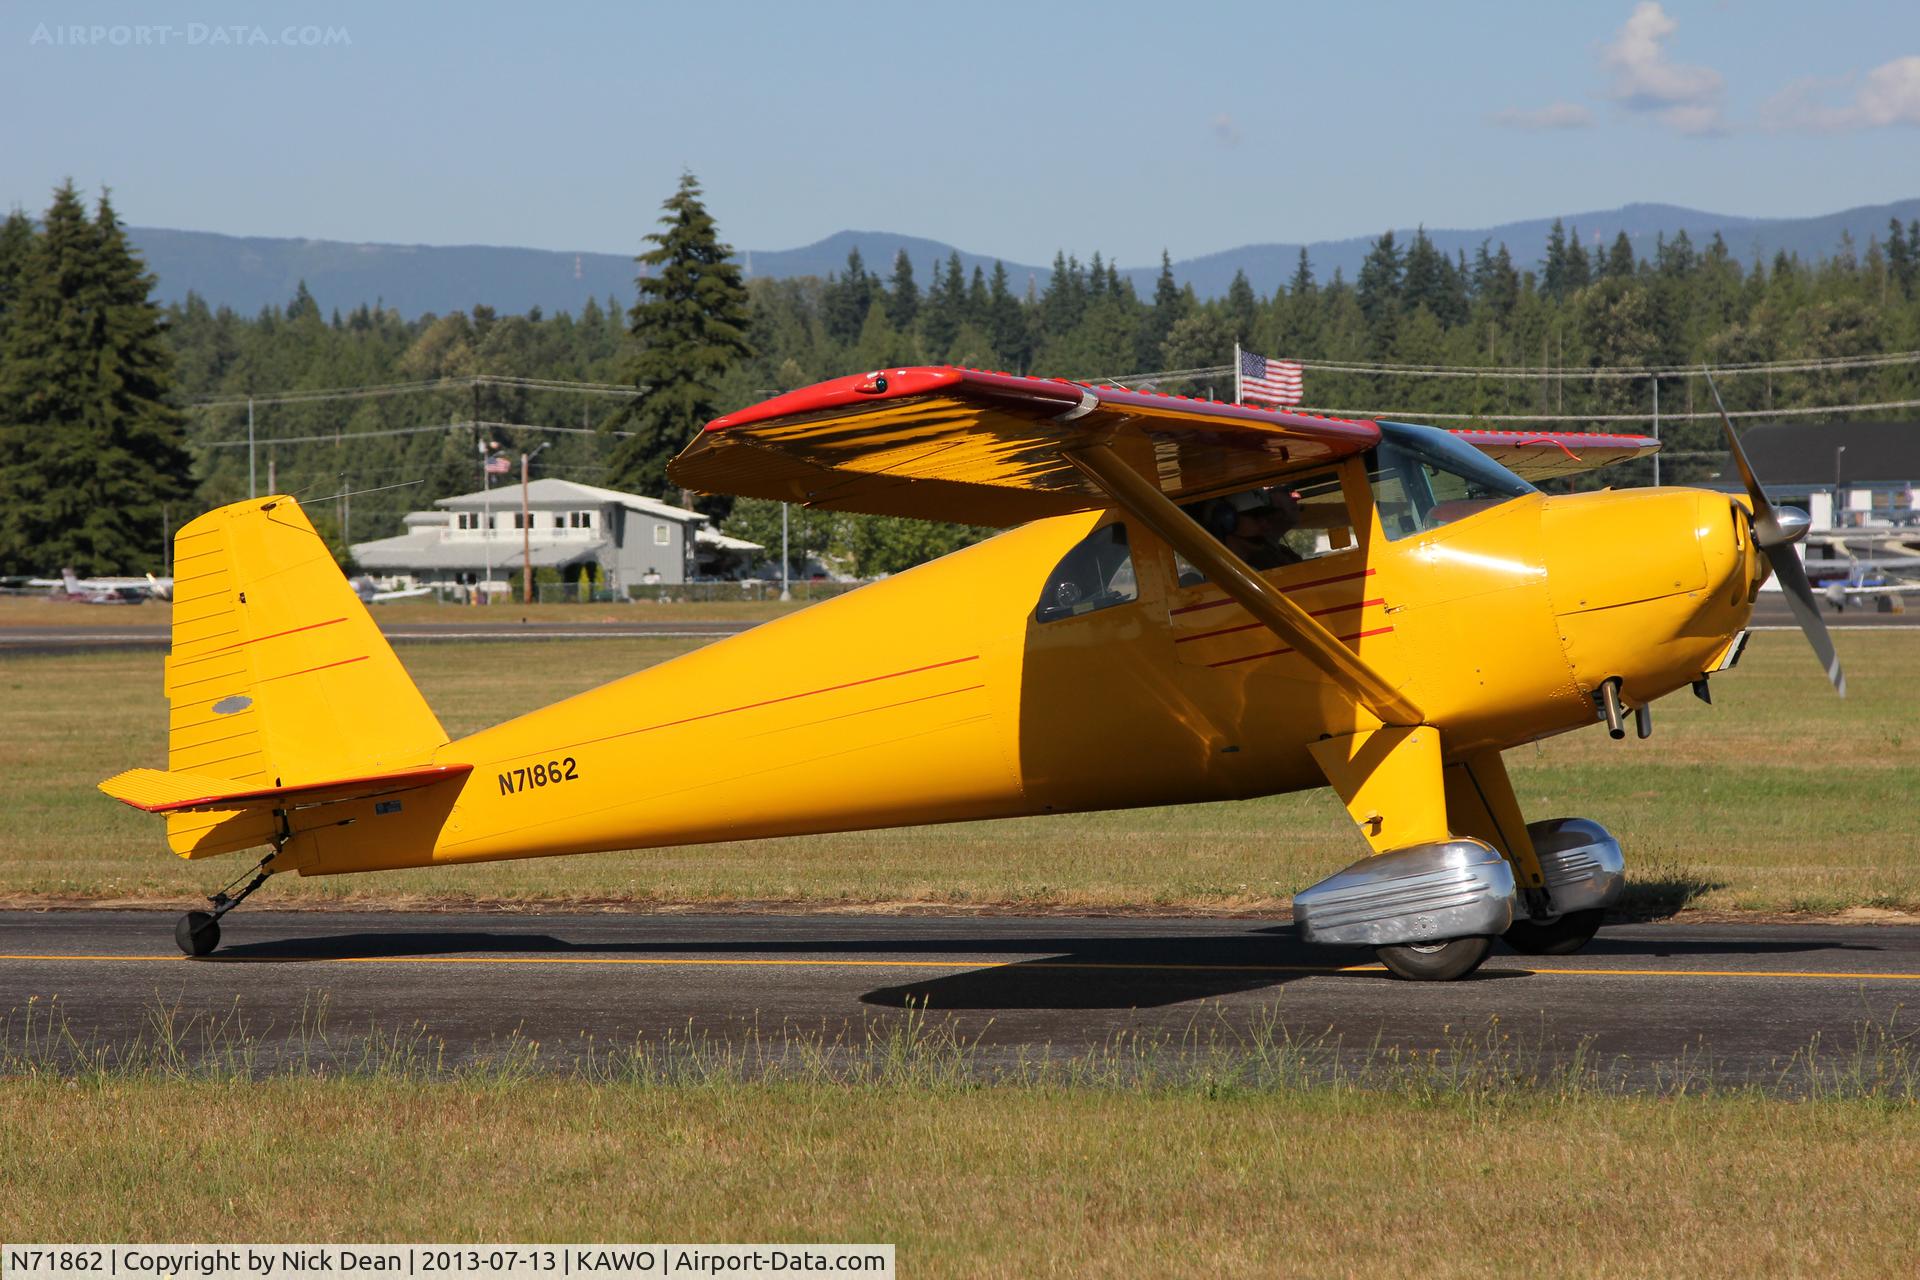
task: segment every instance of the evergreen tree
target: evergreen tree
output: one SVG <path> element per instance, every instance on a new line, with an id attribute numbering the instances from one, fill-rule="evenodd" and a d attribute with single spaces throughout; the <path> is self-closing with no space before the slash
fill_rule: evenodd
<path id="1" fill-rule="evenodd" d="M 1253 346 L 1258 318 L 1258 301 L 1243 271 L 1236 270 L 1225 299 L 1226 316 L 1232 337 L 1242 347 Z"/>
<path id="2" fill-rule="evenodd" d="M 656 494 L 667 492 L 666 463 L 699 428 L 722 412 L 718 384 L 731 367 L 752 355 L 746 336 L 749 321 L 748 296 L 730 247 L 720 241 L 693 173 L 683 173 L 677 191 L 662 205 L 661 229 L 645 237 L 655 246 L 636 258 L 646 270 L 637 279 L 639 298 L 629 312 L 629 332 L 638 350 L 631 364 L 631 380 L 646 392 L 617 421 L 635 434 L 621 442 L 609 464 L 609 483 L 632 491 Z"/>
<path id="3" fill-rule="evenodd" d="M 1155 369 L 1163 352 L 1165 342 L 1175 325 L 1186 313 L 1186 300 L 1175 280 L 1171 267 L 1169 253 L 1163 248 L 1161 269 L 1156 281 L 1151 308 L 1139 329 L 1136 351 L 1139 369 Z"/>
<path id="4" fill-rule="evenodd" d="M 1629 279 L 1634 276 L 1637 266 L 1630 240 L 1624 230 L 1618 233 L 1610 249 L 1600 273 L 1602 279 Z"/>
<path id="5" fill-rule="evenodd" d="M 991 304 L 983 270 L 977 263 L 973 270 L 963 311 L 964 322 L 985 332 L 989 328 Z"/>
<path id="6" fill-rule="evenodd" d="M 887 310 L 889 322 L 896 333 L 904 335 L 912 331 L 920 309 L 920 292 L 915 281 L 912 264 L 906 251 L 903 247 L 897 252 L 887 295 Z"/>
<path id="7" fill-rule="evenodd" d="M 4 351 L 8 316 L 20 289 L 28 258 L 34 246 L 35 234 L 32 222 L 22 210 L 16 208 L 0 226 L 0 351 Z"/>
<path id="8" fill-rule="evenodd" d="M 989 292 L 989 312 L 986 326 L 999 362 L 1015 372 L 1024 372 L 1030 367 L 1032 350 L 1030 329 L 1020 302 L 1010 289 L 1008 275 L 1003 262 L 995 260 Z"/>
<path id="9" fill-rule="evenodd" d="M 1581 241 L 1577 226 L 1568 238 L 1565 253 L 1565 288 L 1570 292 L 1577 291 L 1590 283 L 1592 278 L 1592 264 L 1589 256 Z"/>
<path id="10" fill-rule="evenodd" d="M 1298 298 L 1315 292 L 1315 281 L 1307 250 L 1303 245 L 1299 251 L 1296 267 L 1288 285 L 1289 296 Z"/>
<path id="11" fill-rule="evenodd" d="M 876 280 L 866 272 L 859 250 L 856 246 L 849 251 L 845 274 L 836 279 L 830 277 L 823 295 L 821 310 L 823 324 L 827 334 L 833 341 L 849 345 L 857 340 L 876 291 Z"/>
<path id="12" fill-rule="evenodd" d="M 962 265 L 958 253 L 949 254 L 943 275 L 936 273 L 930 282 L 922 322 L 922 331 L 926 341 L 928 357 L 938 360 L 946 359 L 957 332 L 965 318 L 966 288 Z"/>
<path id="13" fill-rule="evenodd" d="M 1907 238 L 1904 228 L 1896 217 L 1889 222 L 1889 231 L 1885 252 L 1890 280 L 1904 298 L 1913 297 L 1916 272 L 1916 246 Z M 0 273 L 4 272 L 5 253 L 0 249 Z M 0 274 L 0 290 L 5 288 L 4 274 Z M 0 308 L 4 308 L 4 296 L 0 294 Z M 0 309 L 0 322 L 3 322 L 4 312 Z"/>
<path id="14" fill-rule="evenodd" d="M 182 501 L 190 490 L 183 417 L 169 405 L 173 354 L 163 335 L 160 309 L 149 299 L 154 282 L 128 244 L 110 201 L 103 194 L 92 222 L 69 182 L 57 190 L 25 264 L 0 370 L 0 564 L 35 573 L 70 566 L 84 573 L 153 571 L 163 562 L 163 504 Z"/>
<path id="15" fill-rule="evenodd" d="M 1556 217 L 1550 229 L 1541 280 L 1541 292 L 1551 300 L 1558 301 L 1570 291 L 1567 237 L 1562 221 Z"/>
<path id="16" fill-rule="evenodd" d="M 1401 296 L 1403 263 L 1393 232 L 1388 229 L 1376 242 L 1364 260 L 1356 283 L 1355 294 L 1368 334 L 1368 355 L 1376 359 L 1385 358 L 1391 353 L 1396 335 Z"/>

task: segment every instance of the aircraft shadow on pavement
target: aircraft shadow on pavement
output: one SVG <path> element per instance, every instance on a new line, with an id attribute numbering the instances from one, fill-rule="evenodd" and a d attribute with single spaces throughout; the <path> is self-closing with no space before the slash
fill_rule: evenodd
<path id="1" fill-rule="evenodd" d="M 1150 1008 L 1224 996 L 1277 986 L 1373 959 L 1365 950 L 1320 948 L 1303 944 L 1288 924 L 1262 924 L 1239 933 L 1098 934 L 1090 931 L 1037 935 L 992 932 L 947 936 L 916 934 L 909 919 L 899 929 L 862 936 L 755 937 L 747 933 L 701 940 L 645 938 L 575 942 L 550 933 L 482 930 L 385 930 L 282 938 L 230 945 L 202 963 L 267 964 L 444 957 L 556 959 L 611 957 L 808 959 L 841 956 L 861 959 L 954 957 L 958 967 L 977 955 L 982 966 L 869 990 L 859 998 L 868 1005 L 942 1010 Z M 1580 955 L 1614 961 L 1698 955 L 1738 956 L 1880 949 L 1869 945 L 1782 937 L 1730 939 L 1699 937 L 1677 927 L 1663 927 L 1658 937 L 1609 937 L 1605 931 Z M 1468 981 L 1493 981 L 1530 976 L 1530 970 L 1499 965 L 1507 949 L 1496 948 L 1495 963 Z M 1390 981 L 1382 970 L 1366 970 L 1338 975 L 1349 980 Z M 1579 965 L 1579 957 L 1547 962 Z"/>

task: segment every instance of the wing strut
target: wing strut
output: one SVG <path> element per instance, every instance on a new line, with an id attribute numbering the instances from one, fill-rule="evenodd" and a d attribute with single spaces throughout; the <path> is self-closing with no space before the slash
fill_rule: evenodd
<path id="1" fill-rule="evenodd" d="M 1386 725 L 1417 726 L 1425 720 L 1421 710 L 1308 613 L 1253 570 L 1104 443 L 1066 452 L 1066 458 L 1118 504 L 1207 574 L 1209 581 L 1312 663 Z"/>

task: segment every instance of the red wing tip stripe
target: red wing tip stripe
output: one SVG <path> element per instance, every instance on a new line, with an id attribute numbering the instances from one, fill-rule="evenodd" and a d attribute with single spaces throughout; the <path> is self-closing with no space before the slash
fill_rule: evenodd
<path id="1" fill-rule="evenodd" d="M 1285 592 L 1298 591 L 1330 584 L 1361 579 L 1372 576 L 1377 572 L 1375 568 L 1370 567 L 1362 571 L 1295 583 L 1278 583 L 1272 584 Z M 1189 605 L 1170 610 L 1169 617 L 1230 605 L 1236 603 L 1229 596 L 1218 599 Z"/>
<path id="2" fill-rule="evenodd" d="M 1217 668 L 1274 656 L 1279 656 L 1296 652 L 1291 646 L 1275 649 L 1206 664 L 1211 668 Z M 1392 632 L 1395 629 L 1391 625 L 1336 637 L 1343 642 L 1356 640 Z"/>
<path id="3" fill-rule="evenodd" d="M 1264 623 L 1254 622 L 1190 635 L 1176 637 L 1175 643 L 1180 644 L 1261 628 Z M 1354 603 L 1343 604 L 1313 611 L 1308 615 L 1312 617 L 1328 616 L 1335 613 L 1384 605 L 1384 598 L 1373 598 Z"/>

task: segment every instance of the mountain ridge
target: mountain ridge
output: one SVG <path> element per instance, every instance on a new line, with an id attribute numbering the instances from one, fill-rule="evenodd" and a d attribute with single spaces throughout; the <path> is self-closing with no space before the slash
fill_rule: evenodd
<path id="1" fill-rule="evenodd" d="M 163 303 L 182 302 L 191 289 L 211 305 L 248 313 L 287 302 L 301 282 L 326 310 L 379 302 L 410 318 L 486 304 L 501 312 L 578 310 L 589 297 L 631 302 L 636 265 L 631 255 L 529 249 L 511 246 L 360 243 L 309 238 L 248 236 L 164 228 L 128 227 L 129 238 L 158 279 L 157 295 Z M 1426 230 L 1442 253 L 1471 255 L 1481 242 L 1505 243 L 1522 269 L 1536 267 L 1554 218 L 1603 249 L 1624 230 L 1641 258 L 1652 254 L 1657 236 L 1685 231 L 1699 249 L 1718 231 L 1743 263 L 1785 252 L 1810 260 L 1831 256 L 1850 235 L 1857 251 L 1885 233 L 1889 219 L 1920 220 L 1920 197 L 1800 218 L 1764 218 L 1705 212 L 1662 203 L 1634 202 L 1615 209 L 1518 220 L 1483 228 Z M 1303 246 L 1320 284 L 1339 271 L 1350 281 L 1379 232 L 1333 240 L 1257 242 L 1173 262 L 1175 279 L 1205 298 L 1222 295 L 1239 269 L 1263 297 L 1291 276 Z M 756 277 L 790 278 L 841 271 L 850 250 L 858 247 L 870 272 L 889 275 L 897 249 L 905 248 L 923 288 L 933 267 L 957 251 L 969 276 L 976 265 L 989 272 L 996 258 L 934 240 L 892 232 L 844 230 L 795 249 L 740 251 L 736 258 Z M 1050 268 L 1003 259 L 1015 292 L 1044 289 Z M 1120 269 L 1143 294 L 1149 293 L 1160 269 L 1158 262 Z M 1411 237 L 1415 228 L 1395 228 L 1396 238 Z"/>

